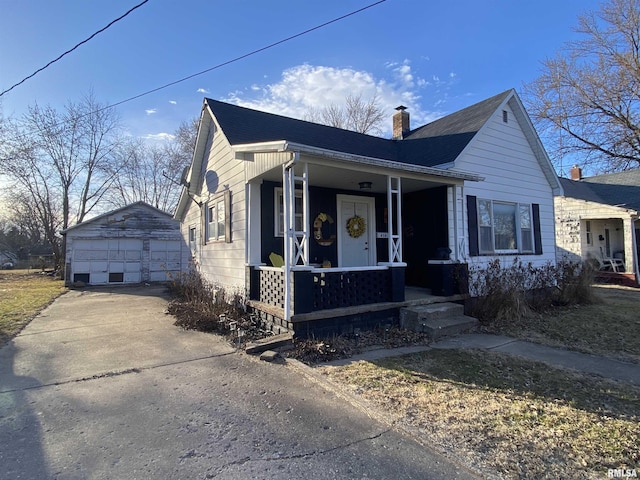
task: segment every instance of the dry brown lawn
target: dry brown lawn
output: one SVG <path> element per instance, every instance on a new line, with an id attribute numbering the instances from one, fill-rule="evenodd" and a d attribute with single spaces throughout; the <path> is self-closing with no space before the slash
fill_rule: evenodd
<path id="1" fill-rule="evenodd" d="M 423 353 L 390 358 L 374 362 L 360 361 L 343 367 L 317 366 L 317 370 L 344 389 L 372 404 L 392 421 L 411 429 L 428 443 L 486 473 L 510 479 L 608 478 L 609 469 L 631 469 L 640 476 L 640 387 L 556 368 L 498 353 L 473 350 L 434 350 Z M 554 345 L 636 361 L 640 360 L 640 290 L 599 286 L 600 302 L 588 306 L 560 309 L 551 316 L 534 318 L 497 332 Z"/>
<path id="2" fill-rule="evenodd" d="M 36 315 L 56 298 L 66 291 L 63 281 L 33 271 L 21 270 L 1 270 L 0 275 L 0 347 L 15 335 Z"/>
<path id="3" fill-rule="evenodd" d="M 590 305 L 575 306 L 558 308 L 549 313 L 533 315 L 529 318 L 487 327 L 488 331 L 498 333 L 552 346 L 558 346 L 588 353 L 613 357 L 621 360 L 640 363 L 640 289 L 613 285 L 597 285 L 594 289 L 595 302 Z"/>

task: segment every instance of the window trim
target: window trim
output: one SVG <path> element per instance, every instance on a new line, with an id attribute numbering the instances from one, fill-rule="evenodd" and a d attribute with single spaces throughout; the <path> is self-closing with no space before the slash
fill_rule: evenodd
<path id="1" fill-rule="evenodd" d="M 538 252 L 536 225 L 535 226 L 536 217 L 534 204 L 530 203 L 507 201 L 472 197 L 475 201 L 475 212 L 469 211 L 469 215 L 475 214 L 475 233 L 469 228 L 469 235 L 475 234 L 477 237 L 477 242 L 470 242 L 470 246 L 477 246 L 477 255 L 500 255 L 537 254 Z M 494 204 L 511 205 L 515 211 L 515 233 L 516 249 L 496 249 L 495 215 Z M 489 218 L 491 225 L 483 225 L 481 217 L 481 202 L 486 202 L 490 205 Z M 521 207 L 527 207 L 529 218 L 530 228 L 522 228 Z M 491 242 L 490 249 L 487 249 L 482 240 L 482 231 L 488 228 L 491 230 Z M 523 247 L 523 232 L 528 232 L 530 248 L 525 250 Z"/>
<path id="2" fill-rule="evenodd" d="M 230 194 L 229 190 L 225 190 L 222 194 L 217 195 L 209 199 L 203 206 L 204 210 L 203 215 L 203 233 L 204 231 L 203 239 L 205 244 L 210 243 L 220 243 L 222 242 L 231 243 L 231 228 L 230 223 L 231 217 L 230 206 Z M 220 204 L 224 210 L 224 218 L 219 218 L 219 208 Z M 214 208 L 216 218 L 214 222 L 211 217 L 212 208 Z M 212 236 L 212 226 L 215 226 L 215 230 L 216 234 Z M 221 232 L 221 224 L 223 226 Z"/>

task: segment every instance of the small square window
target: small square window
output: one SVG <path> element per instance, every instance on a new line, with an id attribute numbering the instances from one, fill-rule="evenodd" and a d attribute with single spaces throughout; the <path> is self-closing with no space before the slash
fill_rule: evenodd
<path id="1" fill-rule="evenodd" d="M 73 279 L 74 277 L 74 282 L 82 282 L 86 284 L 90 284 L 90 274 L 88 273 L 75 273 Z"/>
<path id="2" fill-rule="evenodd" d="M 123 278 L 123 273 L 109 273 L 109 283 L 121 283 L 125 280 Z"/>

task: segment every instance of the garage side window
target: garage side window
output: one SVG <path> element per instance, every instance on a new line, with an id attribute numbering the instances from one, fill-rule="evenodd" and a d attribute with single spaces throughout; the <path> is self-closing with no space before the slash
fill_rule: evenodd
<path id="1" fill-rule="evenodd" d="M 207 202 L 205 206 L 205 229 L 207 242 L 231 242 L 230 213 L 230 192 L 226 190 L 223 194 L 216 197 Z"/>

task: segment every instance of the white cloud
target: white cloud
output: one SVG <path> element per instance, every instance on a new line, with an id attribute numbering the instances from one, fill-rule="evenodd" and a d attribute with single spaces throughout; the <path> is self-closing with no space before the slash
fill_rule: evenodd
<path id="1" fill-rule="evenodd" d="M 154 109 L 146 109 L 145 112 L 147 115 L 151 115 L 157 113 L 157 109 L 153 108 Z"/>
<path id="2" fill-rule="evenodd" d="M 169 133 L 161 132 L 160 133 L 143 135 L 141 138 L 145 140 L 155 141 L 160 142 L 173 140 L 175 137 L 175 135 Z"/>
<path id="3" fill-rule="evenodd" d="M 170 100 L 169 103 L 173 105 L 177 105 L 177 101 L 173 100 Z"/>
<path id="4" fill-rule="evenodd" d="M 197 93 L 208 94 L 211 92 L 204 88 L 198 88 L 197 91 Z"/>
<path id="5" fill-rule="evenodd" d="M 233 92 L 224 100 L 243 106 L 296 118 L 304 118 L 312 109 L 319 109 L 332 104 L 342 105 L 347 95 L 361 95 L 365 101 L 376 95 L 383 110 L 389 117 L 388 125 L 383 125 L 383 136 L 389 136 L 391 129 L 391 117 L 394 112 L 394 108 L 401 104 L 408 107 L 414 126 L 422 125 L 443 115 L 442 111 L 424 111 L 420 104 L 422 91 L 431 84 L 413 73 L 409 59 L 402 62 L 390 62 L 385 65 L 390 78 L 377 78 L 371 72 L 349 68 L 340 68 L 305 64 L 292 67 L 284 71 L 278 82 L 264 85 L 252 85 L 246 90 Z"/>

